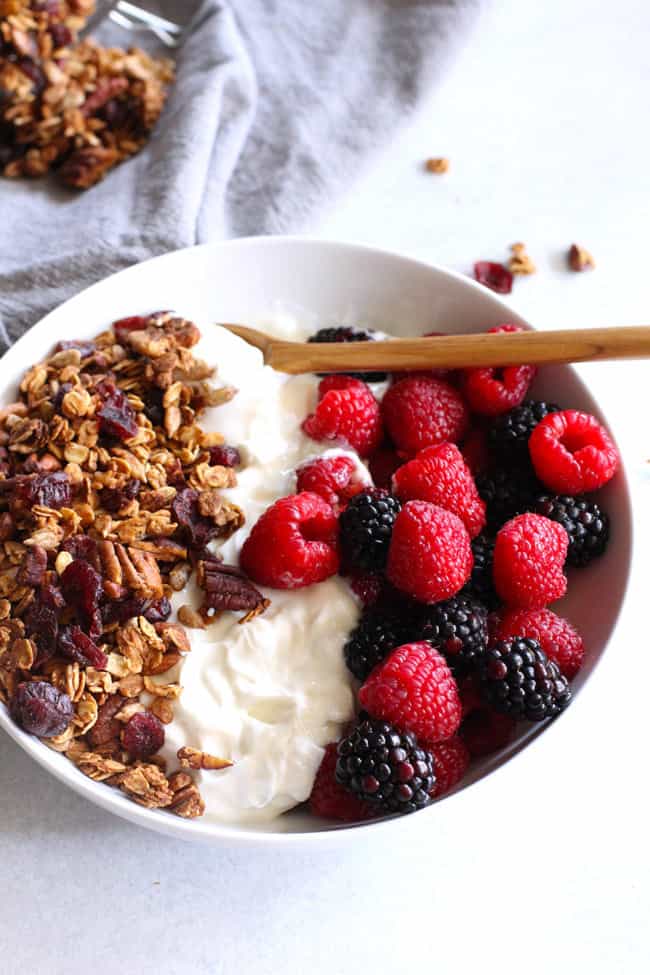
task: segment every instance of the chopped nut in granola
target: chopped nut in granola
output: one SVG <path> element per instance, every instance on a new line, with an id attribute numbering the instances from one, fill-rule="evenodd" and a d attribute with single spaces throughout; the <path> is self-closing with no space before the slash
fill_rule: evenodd
<path id="1" fill-rule="evenodd" d="M 567 261 L 570 269 L 577 272 L 581 272 L 595 267 L 595 262 L 591 254 L 584 248 L 574 243 L 570 248 L 567 255 Z"/>
<path id="2" fill-rule="evenodd" d="M 535 273 L 536 269 L 535 265 L 529 255 L 527 254 L 525 244 L 519 242 L 511 245 L 511 256 L 508 263 L 508 267 L 512 274 L 525 275 L 529 275 Z"/>
<path id="3" fill-rule="evenodd" d="M 426 170 L 431 173 L 440 174 L 446 173 L 449 169 L 450 163 L 449 159 L 444 157 L 431 157 L 426 160 L 425 165 Z"/>

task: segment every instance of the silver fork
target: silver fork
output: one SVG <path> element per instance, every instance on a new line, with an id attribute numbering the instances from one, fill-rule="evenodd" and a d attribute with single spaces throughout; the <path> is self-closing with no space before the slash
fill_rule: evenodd
<path id="1" fill-rule="evenodd" d="M 180 44 L 182 31 L 181 26 L 169 20 L 125 0 L 100 0 L 94 14 L 90 17 L 81 33 L 83 38 L 92 32 L 107 18 L 127 30 L 147 29 L 152 33 L 167 47 L 174 48 Z"/>

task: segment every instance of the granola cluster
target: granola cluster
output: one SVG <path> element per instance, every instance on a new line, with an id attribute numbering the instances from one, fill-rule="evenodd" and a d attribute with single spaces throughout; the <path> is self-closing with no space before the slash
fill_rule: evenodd
<path id="1" fill-rule="evenodd" d="M 91 342 L 60 342 L 51 356 L 33 366 L 23 378 L 18 399 L 0 410 L 0 697 L 18 724 L 70 759 L 88 777 L 118 787 L 139 804 L 189 817 L 200 816 L 205 807 L 188 769 L 216 770 L 231 763 L 188 746 L 178 751 L 179 770 L 168 776 L 160 752 L 180 689 L 177 665 L 192 648 L 183 625 L 170 621 L 172 594 L 185 588 L 193 572 L 204 596 L 200 608 L 183 607 L 178 617 L 203 628 L 224 611 L 243 611 L 242 623 L 263 611 L 269 603 L 238 568 L 222 564 L 214 543 L 227 538 L 243 524 L 243 512 L 219 492 L 237 483 L 235 469 L 218 462 L 226 455 L 221 434 L 203 430 L 197 421 L 206 407 L 228 402 L 236 391 L 209 383 L 213 370 L 191 353 L 200 333 L 193 323 L 166 312 L 121 320 Z"/>
<path id="2" fill-rule="evenodd" d="M 53 168 L 64 185 L 83 190 L 98 182 L 114 165 L 140 151 L 163 108 L 169 83 L 173 80 L 173 63 L 166 59 L 153 59 L 140 49 L 103 48 L 90 39 L 77 42 L 77 35 L 94 9 L 94 0 L 0 0 L 0 172 L 9 177 L 40 177 Z"/>

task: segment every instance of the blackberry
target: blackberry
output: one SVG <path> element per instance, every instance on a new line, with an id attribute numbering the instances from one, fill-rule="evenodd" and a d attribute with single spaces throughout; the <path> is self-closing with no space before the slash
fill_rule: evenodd
<path id="1" fill-rule="evenodd" d="M 455 677 L 461 677 L 467 674 L 484 654 L 487 648 L 488 641 L 487 608 L 470 595 L 458 594 L 457 596 L 429 607 L 424 611 L 419 639 L 427 640 L 440 649 L 444 655 Z"/>
<path id="2" fill-rule="evenodd" d="M 498 458 L 517 463 L 528 461 L 528 440 L 535 426 L 547 415 L 561 410 L 558 405 L 541 401 L 528 401 L 514 408 L 496 419 L 488 432 L 487 443 L 491 454 Z"/>
<path id="3" fill-rule="evenodd" d="M 516 637 L 498 643 L 487 651 L 479 666 L 481 693 L 486 703 L 499 713 L 507 714 L 514 718 L 524 718 L 530 721 L 541 721 L 556 715 L 565 709 L 571 701 L 571 691 L 567 681 L 555 663 L 549 660 L 537 641 L 529 638 Z"/>
<path id="4" fill-rule="evenodd" d="M 373 607 L 365 612 L 357 626 L 350 635 L 343 649 L 344 657 L 349 670 L 360 681 L 364 682 L 375 666 L 384 660 L 393 649 L 408 642 L 416 636 L 414 624 L 409 624 L 396 611 L 377 609 Z"/>
<path id="5" fill-rule="evenodd" d="M 385 567 L 394 523 L 401 509 L 401 503 L 384 489 L 373 488 L 356 495 L 350 501 L 340 517 L 340 535 L 342 551 L 346 564 L 350 568 L 372 571 L 379 571 Z"/>
<path id="6" fill-rule="evenodd" d="M 371 330 L 360 329 L 349 326 L 341 326 L 339 327 L 328 327 L 322 328 L 308 338 L 308 342 L 322 343 L 376 341 L 374 334 Z M 360 372 L 347 374 L 365 382 L 379 382 L 384 381 L 388 378 L 388 374 L 384 372 Z M 319 373 L 321 377 L 329 374 Z"/>
<path id="7" fill-rule="evenodd" d="M 473 565 L 470 578 L 461 591 L 461 594 L 470 596 L 482 603 L 489 611 L 496 609 L 501 603 L 494 586 L 493 577 L 493 557 L 495 541 L 493 537 L 481 532 L 471 543 L 473 558 Z"/>
<path id="8" fill-rule="evenodd" d="M 594 502 L 579 497 L 543 495 L 537 501 L 535 507 L 536 512 L 557 522 L 565 528 L 569 537 L 569 546 L 567 556 L 567 564 L 578 567 L 584 567 L 595 558 L 603 554 L 609 541 L 610 527 L 609 516 Z"/>
<path id="9" fill-rule="evenodd" d="M 339 742 L 335 776 L 336 781 L 364 801 L 368 802 L 388 813 L 408 813 L 423 808 L 431 803 L 431 793 L 435 784 L 434 760 L 430 752 L 418 746 L 417 740 L 411 732 L 401 733 L 387 722 L 366 718 L 357 725 L 350 735 Z"/>
<path id="10" fill-rule="evenodd" d="M 509 520 L 519 514 L 531 510 L 537 497 L 543 492 L 543 486 L 536 476 L 530 464 L 506 468 L 499 468 L 489 473 L 479 474 L 476 478 L 476 485 L 480 496 L 486 504 L 487 529 L 495 533 Z"/>

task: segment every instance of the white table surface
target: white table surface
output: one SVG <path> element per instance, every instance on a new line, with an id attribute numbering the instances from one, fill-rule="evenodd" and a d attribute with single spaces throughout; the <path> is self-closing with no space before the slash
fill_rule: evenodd
<path id="1" fill-rule="evenodd" d="M 570 736 L 557 733 L 484 783 L 480 818 L 460 823 L 458 833 L 406 828 L 403 841 L 350 844 L 327 854 L 214 850 L 170 841 L 119 821 L 66 791 L 4 737 L 0 741 L 0 970 L 3 974 L 196 975 L 223 973 L 342 975 L 371 972 L 496 970 L 506 975 L 572 971 L 632 975 L 648 971 L 649 853 L 647 787 L 650 660 L 641 524 L 634 581 L 623 622 L 599 670 L 578 702 Z M 650 321 L 648 107 L 650 102 L 649 13 L 646 0 L 548 0 L 544 3 L 503 0 L 494 4 L 440 89 L 407 132 L 387 134 L 390 145 L 326 222 L 311 229 L 320 235 L 372 243 L 465 270 L 478 258 L 505 259 L 510 242 L 524 240 L 539 267 L 538 275 L 516 282 L 511 305 L 540 326 L 641 323 Z M 647 365 L 619 365 L 585 370 L 611 419 L 633 478 L 637 512 L 649 501 L 642 463 L 649 454 Z M 599 267 L 582 277 L 564 271 L 563 253 L 574 239 L 592 250 Z M 452 159 L 447 176 L 428 176 L 420 170 L 424 157 L 440 154 Z"/>

